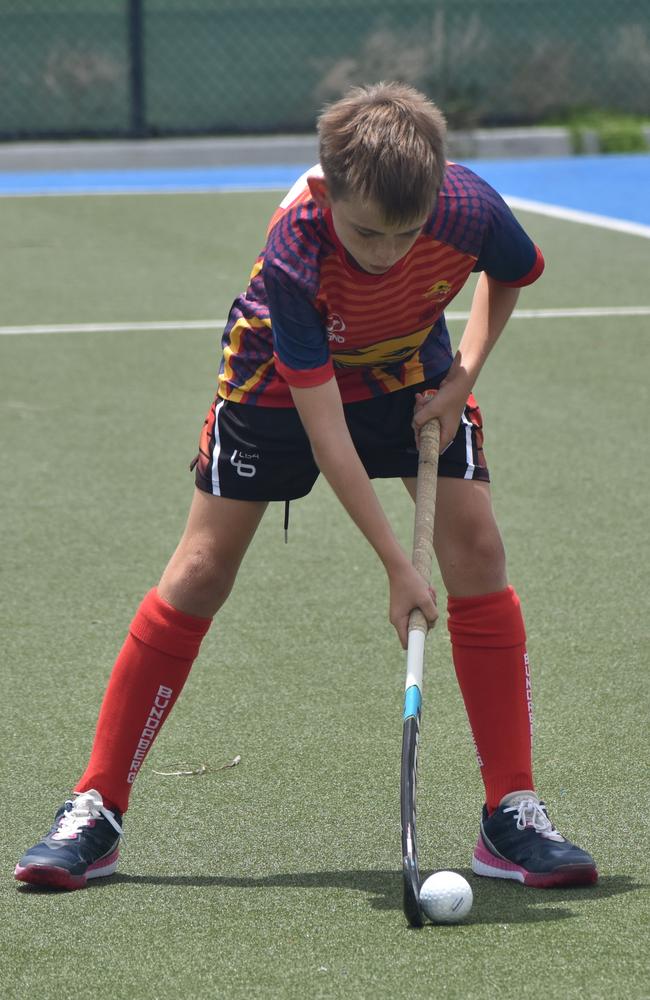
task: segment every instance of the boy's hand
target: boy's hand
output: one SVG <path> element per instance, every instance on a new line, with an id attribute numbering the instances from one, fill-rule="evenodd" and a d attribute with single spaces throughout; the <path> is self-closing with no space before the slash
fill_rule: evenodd
<path id="1" fill-rule="evenodd" d="M 435 417 L 440 421 L 440 452 L 444 451 L 451 443 L 456 435 L 471 387 L 462 372 L 454 372 L 453 366 L 448 376 L 441 384 L 439 390 L 429 390 L 424 393 L 416 393 L 416 400 L 412 425 L 415 433 L 417 446 L 419 447 L 419 432 L 423 425 Z"/>
<path id="2" fill-rule="evenodd" d="M 408 633 L 408 621 L 411 611 L 416 607 L 421 609 L 431 628 L 439 616 L 436 604 L 436 593 L 409 561 L 405 560 L 400 568 L 389 573 L 390 599 L 389 619 L 396 630 L 403 648 L 407 649 Z"/>

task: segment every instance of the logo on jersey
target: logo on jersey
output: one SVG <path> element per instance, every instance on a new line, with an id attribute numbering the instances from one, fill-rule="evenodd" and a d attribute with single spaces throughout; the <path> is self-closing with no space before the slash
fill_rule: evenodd
<path id="1" fill-rule="evenodd" d="M 229 463 L 237 470 L 237 474 L 242 477 L 249 478 L 255 476 L 257 470 L 255 466 L 252 462 L 259 459 L 259 452 L 248 453 L 234 450 Z"/>
<path id="2" fill-rule="evenodd" d="M 343 334 L 346 330 L 346 325 L 343 319 L 337 314 L 332 314 L 330 317 L 326 327 L 329 340 L 339 344 L 345 343 L 345 338 Z"/>
<path id="3" fill-rule="evenodd" d="M 429 299 L 440 300 L 445 298 L 451 290 L 452 286 L 447 280 L 440 280 L 432 285 L 424 294 L 424 297 Z"/>

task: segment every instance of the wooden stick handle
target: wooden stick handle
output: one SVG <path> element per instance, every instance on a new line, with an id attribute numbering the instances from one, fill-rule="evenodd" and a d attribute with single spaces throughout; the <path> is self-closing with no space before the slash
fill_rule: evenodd
<path id="1" fill-rule="evenodd" d="M 440 436 L 440 422 L 435 418 L 425 424 L 420 430 L 419 445 L 419 457 L 416 494 L 414 537 L 412 562 L 426 582 L 430 582 L 434 556 L 433 541 L 436 499 L 437 476 Z M 418 629 L 427 634 L 429 626 L 425 617 L 419 608 L 414 608 L 409 617 L 409 630 Z"/>

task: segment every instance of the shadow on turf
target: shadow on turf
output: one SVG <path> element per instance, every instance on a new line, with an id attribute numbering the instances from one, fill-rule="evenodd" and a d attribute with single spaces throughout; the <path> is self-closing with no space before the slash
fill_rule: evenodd
<path id="1" fill-rule="evenodd" d="M 539 890 L 526 889 L 517 883 L 476 878 L 469 869 L 458 869 L 470 882 L 474 891 L 475 905 L 465 925 L 509 924 L 556 921 L 576 916 L 575 911 L 564 904 L 602 900 L 644 888 L 628 876 L 601 876 L 597 885 L 588 887 Z M 402 905 L 402 874 L 396 871 L 359 870 L 354 871 L 291 873 L 260 877 L 139 875 L 119 874 L 89 883 L 89 888 L 98 889 L 102 886 L 153 885 L 194 888 L 233 889 L 240 890 L 274 888 L 298 889 L 340 888 L 360 892 L 370 896 L 369 906 L 378 910 L 400 910 Z M 18 890 L 23 893 L 55 892 L 25 885 Z"/>

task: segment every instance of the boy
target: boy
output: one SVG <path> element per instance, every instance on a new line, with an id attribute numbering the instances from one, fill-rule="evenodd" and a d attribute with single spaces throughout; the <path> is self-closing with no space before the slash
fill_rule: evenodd
<path id="1" fill-rule="evenodd" d="M 449 626 L 455 668 L 478 752 L 486 799 L 472 867 L 477 874 L 515 879 L 534 886 L 585 884 L 598 878 L 593 858 L 557 833 L 534 789 L 531 766 L 530 695 L 524 626 L 517 595 L 507 581 L 504 550 L 492 510 L 480 411 L 470 391 L 514 307 L 520 287 L 537 280 L 544 259 L 494 190 L 465 167 L 444 162 L 445 121 L 436 107 L 417 91 L 396 83 L 356 89 L 324 112 L 319 121 L 321 164 L 298 181 L 271 220 L 265 246 L 253 269 L 246 293 L 234 301 L 225 332 L 217 396 L 204 425 L 196 465 L 196 488 L 185 532 L 157 587 L 144 597 L 116 662 L 101 709 L 90 761 L 70 801 L 60 808 L 50 833 L 19 860 L 16 879 L 71 890 L 116 870 L 122 821 L 132 784 L 151 745 L 177 699 L 213 617 L 226 600 L 243 557 L 269 501 L 306 496 L 320 471 L 383 563 L 390 587 L 389 617 L 405 647 L 409 611 L 419 606 L 431 625 L 437 617 L 435 595 L 398 544 L 370 483 L 373 477 L 400 477 L 414 497 L 419 427 L 435 416 L 441 423 L 441 450 L 434 544 L 448 599 Z M 452 354 L 443 311 L 474 270 L 480 272 L 469 318 L 456 355 Z"/>

